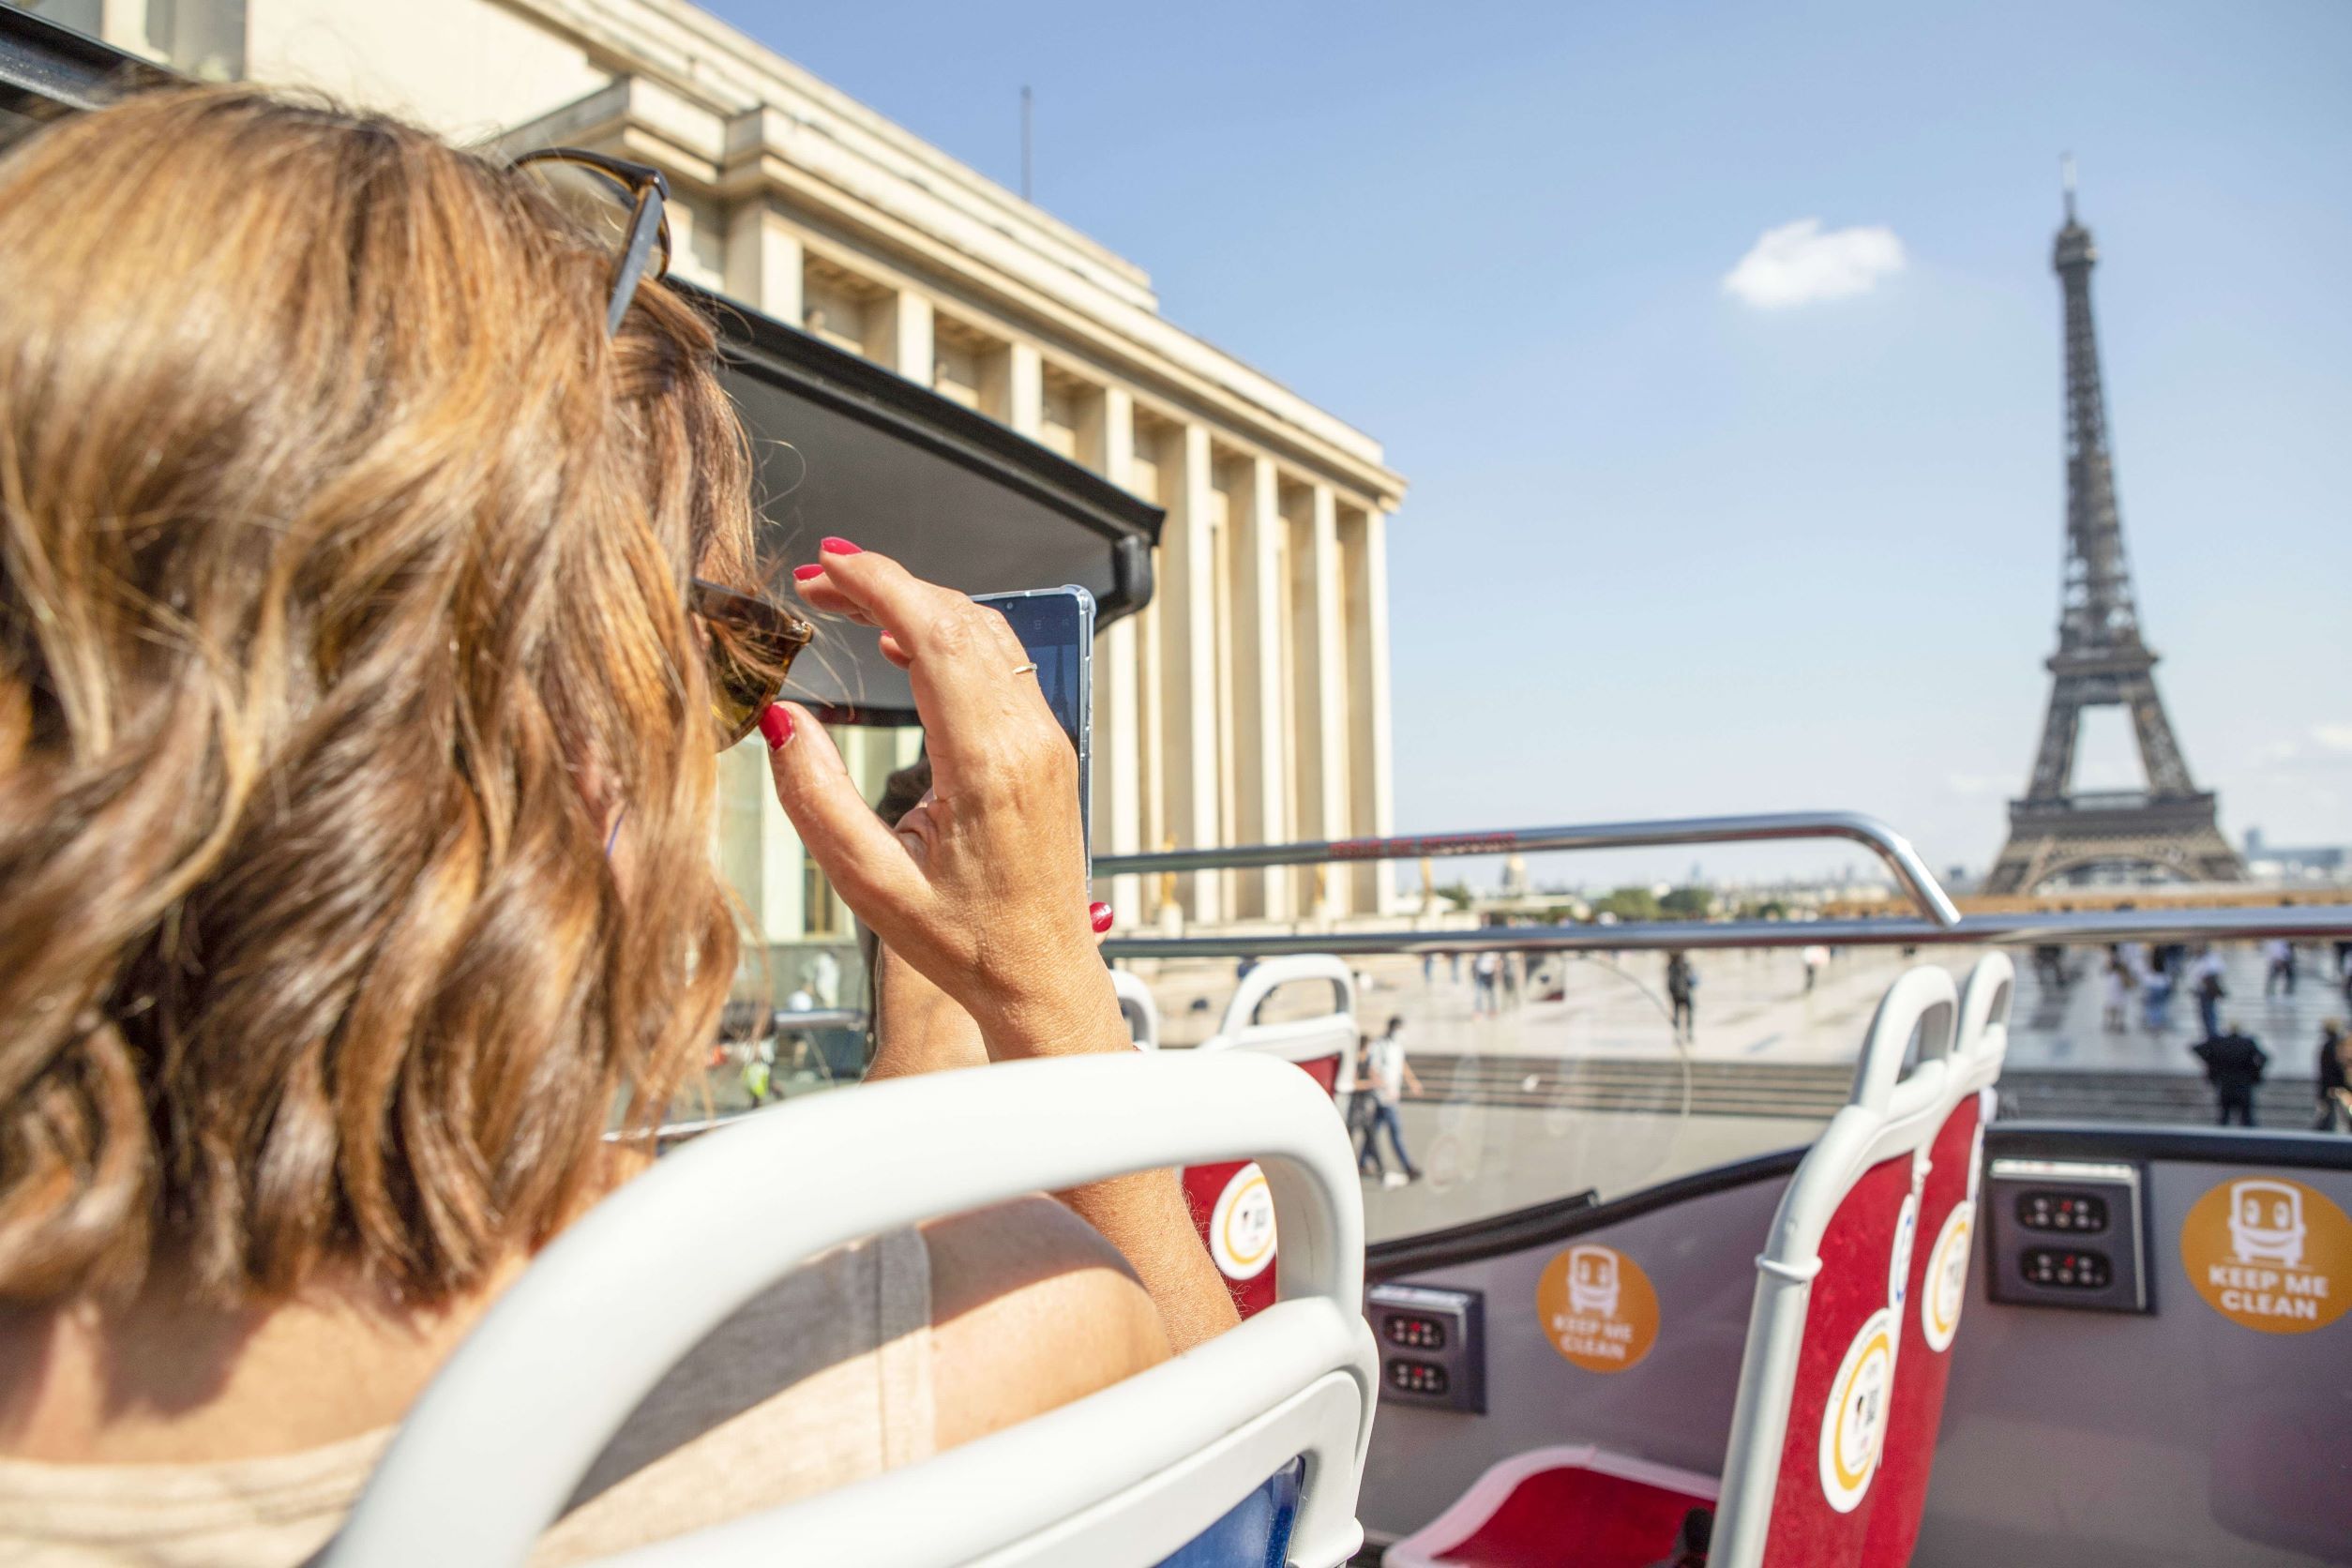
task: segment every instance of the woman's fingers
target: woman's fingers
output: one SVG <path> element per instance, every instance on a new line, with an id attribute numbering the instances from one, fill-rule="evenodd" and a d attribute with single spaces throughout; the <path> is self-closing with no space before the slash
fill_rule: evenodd
<path id="1" fill-rule="evenodd" d="M 778 800 L 807 851 L 853 912 L 888 940 L 896 940 L 907 918 L 920 914 L 928 901 L 928 886 L 907 849 L 864 801 L 825 730 L 797 703 L 773 705 L 761 718 Z"/>
<path id="2" fill-rule="evenodd" d="M 1027 730 L 1041 734 L 1055 725 L 1036 681 L 1016 672 L 1028 656 L 1003 615 L 957 591 L 920 580 L 891 558 L 828 539 L 819 564 L 823 571 L 803 584 L 813 604 L 837 605 L 884 628 L 883 652 L 894 663 L 908 670 L 937 764 L 957 773 L 971 746 L 995 744 Z"/>
<path id="3" fill-rule="evenodd" d="M 867 611 L 822 575 L 800 576 L 813 568 L 804 567 L 795 572 L 795 584 L 799 596 L 814 611 L 870 626 L 878 624 Z"/>

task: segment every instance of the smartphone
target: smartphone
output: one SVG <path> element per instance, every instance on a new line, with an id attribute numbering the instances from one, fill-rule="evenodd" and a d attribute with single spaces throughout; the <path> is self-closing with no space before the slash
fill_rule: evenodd
<path id="1" fill-rule="evenodd" d="M 1036 676 L 1051 712 L 1071 741 L 1078 758 L 1078 789 L 1082 835 L 1091 860 L 1092 656 L 1096 609 L 1093 595 L 1084 587 L 1069 585 L 1050 589 L 975 596 L 975 601 L 1003 612 L 1037 669 Z"/>

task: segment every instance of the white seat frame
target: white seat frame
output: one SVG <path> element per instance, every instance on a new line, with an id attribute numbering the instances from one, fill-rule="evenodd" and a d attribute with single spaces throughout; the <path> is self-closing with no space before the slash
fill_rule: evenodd
<path id="1" fill-rule="evenodd" d="M 1758 1278 L 1741 1373 L 1711 1558 L 1716 1568 L 1753 1568 L 1761 1561 L 1770 1525 L 1813 1277 L 1820 1270 L 1819 1243 L 1840 1203 L 1861 1175 L 1884 1160 L 1928 1147 L 1958 1102 L 1996 1081 L 2005 1054 L 2014 969 L 2007 956 L 1995 952 L 1979 959 L 1962 994 L 1940 966 L 1916 967 L 1897 978 L 1881 1001 L 1860 1054 L 1852 1093 L 1795 1172 L 1775 1215 L 1765 1250 L 1757 1259 Z M 1908 1042 L 1923 1023 L 1921 1059 L 1907 1077 L 1901 1075 Z"/>
<path id="2" fill-rule="evenodd" d="M 1356 1014 L 1356 977 L 1344 960 L 1330 954 L 1280 956 L 1261 961 L 1242 977 L 1214 1033 L 1195 1049 L 1203 1053 L 1240 1049 L 1302 1063 L 1337 1053 L 1338 1063 L 1333 1094 L 1343 1100 L 1354 1089 L 1356 1055 L 1362 1033 Z M 1329 982 L 1337 988 L 1334 1011 L 1304 1018 L 1261 1024 L 1251 1021 L 1258 1006 L 1279 987 L 1303 982 Z"/>
<path id="3" fill-rule="evenodd" d="M 420 1397 L 324 1562 L 330 1568 L 481 1568 L 520 1563 L 624 1420 L 676 1361 L 729 1315 L 791 1268 L 844 1243 L 943 1214 L 1143 1168 L 1251 1157 L 1264 1168 L 1280 1224 L 1279 1301 L 1238 1328 L 1111 1388 L 914 1466 L 609 1560 L 636 1565 L 855 1561 L 871 1567 L 1151 1564 L 1187 1543 L 1295 1456 L 1307 1461 L 1288 1560 L 1297 1568 L 1333 1568 L 1361 1545 L 1356 1499 L 1379 1388 L 1378 1349 L 1362 1314 L 1364 1229 L 1352 1150 L 1320 1087 L 1285 1063 L 1248 1052 L 1140 1054 L 1025 1063 L 895 1080 L 761 1110 L 687 1144 L 616 1192 L 556 1239 L 488 1314 Z M 741 1225 L 742 1194 L 777 1190 L 827 1193 L 826 1203 L 766 1211 L 759 1227 Z"/>

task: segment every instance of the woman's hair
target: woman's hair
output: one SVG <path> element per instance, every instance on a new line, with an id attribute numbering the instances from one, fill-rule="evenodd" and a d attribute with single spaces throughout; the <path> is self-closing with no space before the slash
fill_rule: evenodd
<path id="1" fill-rule="evenodd" d="M 716 376 L 713 328 L 673 293 L 649 281 L 613 339 L 604 326 L 613 261 L 523 177 L 403 124 L 236 88 L 147 95 L 42 131 L 0 159 L 0 1300 L 32 1303 L 128 1289 L 166 1256 L 211 1298 L 273 1300 L 334 1266 L 419 1302 L 445 1297 L 557 1229 L 610 1181 L 603 1132 L 654 1121 L 715 1025 L 736 964 L 736 933 L 709 850 L 716 762 L 706 679 L 683 596 L 691 573 L 744 580 L 750 548 L 745 439 Z"/>

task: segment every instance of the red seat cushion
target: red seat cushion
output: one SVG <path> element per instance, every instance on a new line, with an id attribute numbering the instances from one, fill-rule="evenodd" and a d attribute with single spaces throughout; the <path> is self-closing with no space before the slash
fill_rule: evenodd
<path id="1" fill-rule="evenodd" d="M 1434 1523 L 1388 1549 L 1383 1561 L 1391 1568 L 1645 1568 L 1673 1555 L 1681 1520 L 1693 1507 L 1714 1505 L 1718 1488 L 1711 1478 L 1582 1446 L 1532 1451 L 1497 1464 Z"/>

